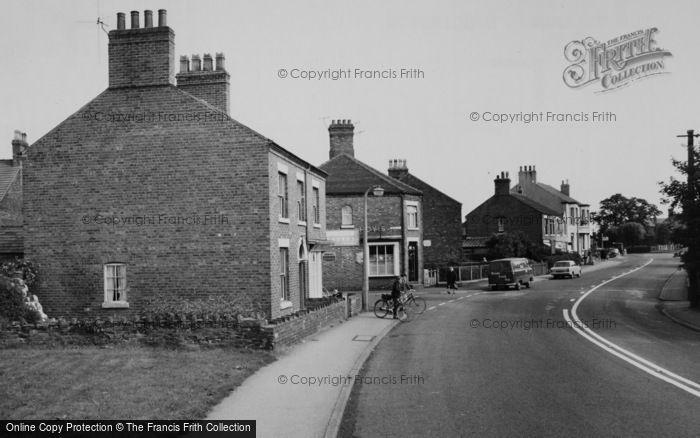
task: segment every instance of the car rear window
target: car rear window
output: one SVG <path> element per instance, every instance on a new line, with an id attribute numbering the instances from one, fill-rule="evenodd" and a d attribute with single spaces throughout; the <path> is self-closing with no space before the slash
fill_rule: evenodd
<path id="1" fill-rule="evenodd" d="M 490 265 L 490 271 L 492 272 L 496 272 L 509 271 L 510 269 L 510 262 L 506 261 L 502 261 L 498 262 L 492 262 Z"/>
<path id="2" fill-rule="evenodd" d="M 554 264 L 555 267 L 566 267 L 570 266 L 571 262 L 567 261 L 559 261 Z"/>

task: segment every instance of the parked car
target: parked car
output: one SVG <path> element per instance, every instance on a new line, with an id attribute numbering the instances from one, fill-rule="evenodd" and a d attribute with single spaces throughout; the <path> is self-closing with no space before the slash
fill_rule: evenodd
<path id="1" fill-rule="evenodd" d="M 581 277 L 582 271 L 581 266 L 576 264 L 573 260 L 566 260 L 564 261 L 556 261 L 550 270 L 550 274 L 555 278 L 562 277 L 562 278 L 566 277 L 573 278 L 574 276 Z"/>
<path id="2" fill-rule="evenodd" d="M 689 248 L 681 248 L 681 249 L 675 252 L 673 256 L 674 257 L 683 257 L 686 253 L 688 249 Z"/>
<path id="3" fill-rule="evenodd" d="M 517 291 L 523 286 L 530 288 L 532 280 L 534 282 L 534 272 L 527 259 L 523 258 L 506 258 L 491 261 L 489 268 L 489 284 L 493 291 L 500 287 L 514 287 Z"/>
<path id="4" fill-rule="evenodd" d="M 620 253 L 619 249 L 612 247 L 613 248 L 609 248 L 608 256 L 609 258 L 613 258 L 620 255 Z"/>

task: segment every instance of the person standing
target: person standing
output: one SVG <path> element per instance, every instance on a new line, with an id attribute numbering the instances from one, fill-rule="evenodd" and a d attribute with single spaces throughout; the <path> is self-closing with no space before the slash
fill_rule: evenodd
<path id="1" fill-rule="evenodd" d="M 393 319 L 398 319 L 397 313 L 400 303 L 400 299 L 402 291 L 402 286 L 400 277 L 396 276 L 392 285 L 392 291 L 391 295 L 393 303 Z"/>
<path id="2" fill-rule="evenodd" d="M 447 289 L 448 287 L 447 293 L 450 294 L 454 294 L 457 289 L 456 283 L 457 279 L 457 273 L 451 265 L 447 274 Z"/>

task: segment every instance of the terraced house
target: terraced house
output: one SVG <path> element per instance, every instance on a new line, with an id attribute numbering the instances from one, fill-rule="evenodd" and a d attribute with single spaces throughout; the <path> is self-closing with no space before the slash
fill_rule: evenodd
<path id="1" fill-rule="evenodd" d="M 355 157 L 354 144 L 354 126 L 350 120 L 334 120 L 329 127 L 330 143 L 329 160 L 319 167 L 327 173 L 327 210 L 328 238 L 332 243 L 324 257 L 324 285 L 341 290 L 358 290 L 362 288 L 363 270 L 363 240 L 365 207 L 364 198 L 367 193 L 367 214 L 369 257 L 369 289 L 380 289 L 389 287 L 394 276 L 404 271 L 411 282 L 423 282 L 423 196 L 421 191 L 362 162 Z M 383 189 L 383 196 L 372 196 L 372 188 L 378 186 Z"/>
<path id="2" fill-rule="evenodd" d="M 40 265 L 40 280 L 35 289 L 48 315 L 118 315 L 138 311 L 152 301 L 201 300 L 218 297 L 273 319 L 304 308 L 307 296 L 321 296 L 322 269 L 319 243 L 325 241 L 325 173 L 249 127 L 229 117 L 229 78 L 223 54 L 180 57 L 180 73 L 176 75 L 174 32 L 167 24 L 166 10 L 159 10 L 157 25 L 151 11 L 145 11 L 142 25 L 137 11 L 131 11 L 131 27 L 126 29 L 126 14 L 117 14 L 117 28 L 109 33 L 109 87 L 28 148 L 24 169 L 25 254 Z"/>

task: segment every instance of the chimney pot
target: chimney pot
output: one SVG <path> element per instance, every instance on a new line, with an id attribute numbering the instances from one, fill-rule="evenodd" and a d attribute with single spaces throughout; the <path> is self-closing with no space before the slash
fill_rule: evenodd
<path id="1" fill-rule="evenodd" d="M 122 30 L 126 29 L 125 20 L 125 13 L 121 12 L 120 12 L 118 13 L 117 14 L 117 28 L 118 30 Z"/>
<path id="2" fill-rule="evenodd" d="M 189 72 L 189 60 L 188 56 L 184 55 L 183 54 L 180 58 L 180 73 L 184 73 Z"/>
<path id="3" fill-rule="evenodd" d="M 131 11 L 131 29 L 138 29 L 139 27 L 139 12 L 137 11 Z"/>
<path id="4" fill-rule="evenodd" d="M 163 27 L 167 26 L 167 11 L 164 9 L 159 9 L 158 12 L 159 20 L 158 25 L 159 27 Z"/>
<path id="5" fill-rule="evenodd" d="M 203 57 L 203 70 L 206 71 L 212 71 L 213 69 L 213 62 L 212 58 L 210 54 L 204 54 Z"/>
<path id="6" fill-rule="evenodd" d="M 145 10 L 144 13 L 144 28 L 152 28 L 153 26 L 153 12 L 150 10 Z"/>
<path id="7" fill-rule="evenodd" d="M 191 71 L 201 71 L 201 60 L 199 55 L 198 54 L 194 54 L 191 58 L 192 63 L 191 66 Z"/>
<path id="8" fill-rule="evenodd" d="M 216 53 L 216 70 L 219 71 L 225 71 L 225 58 L 223 53 Z"/>

